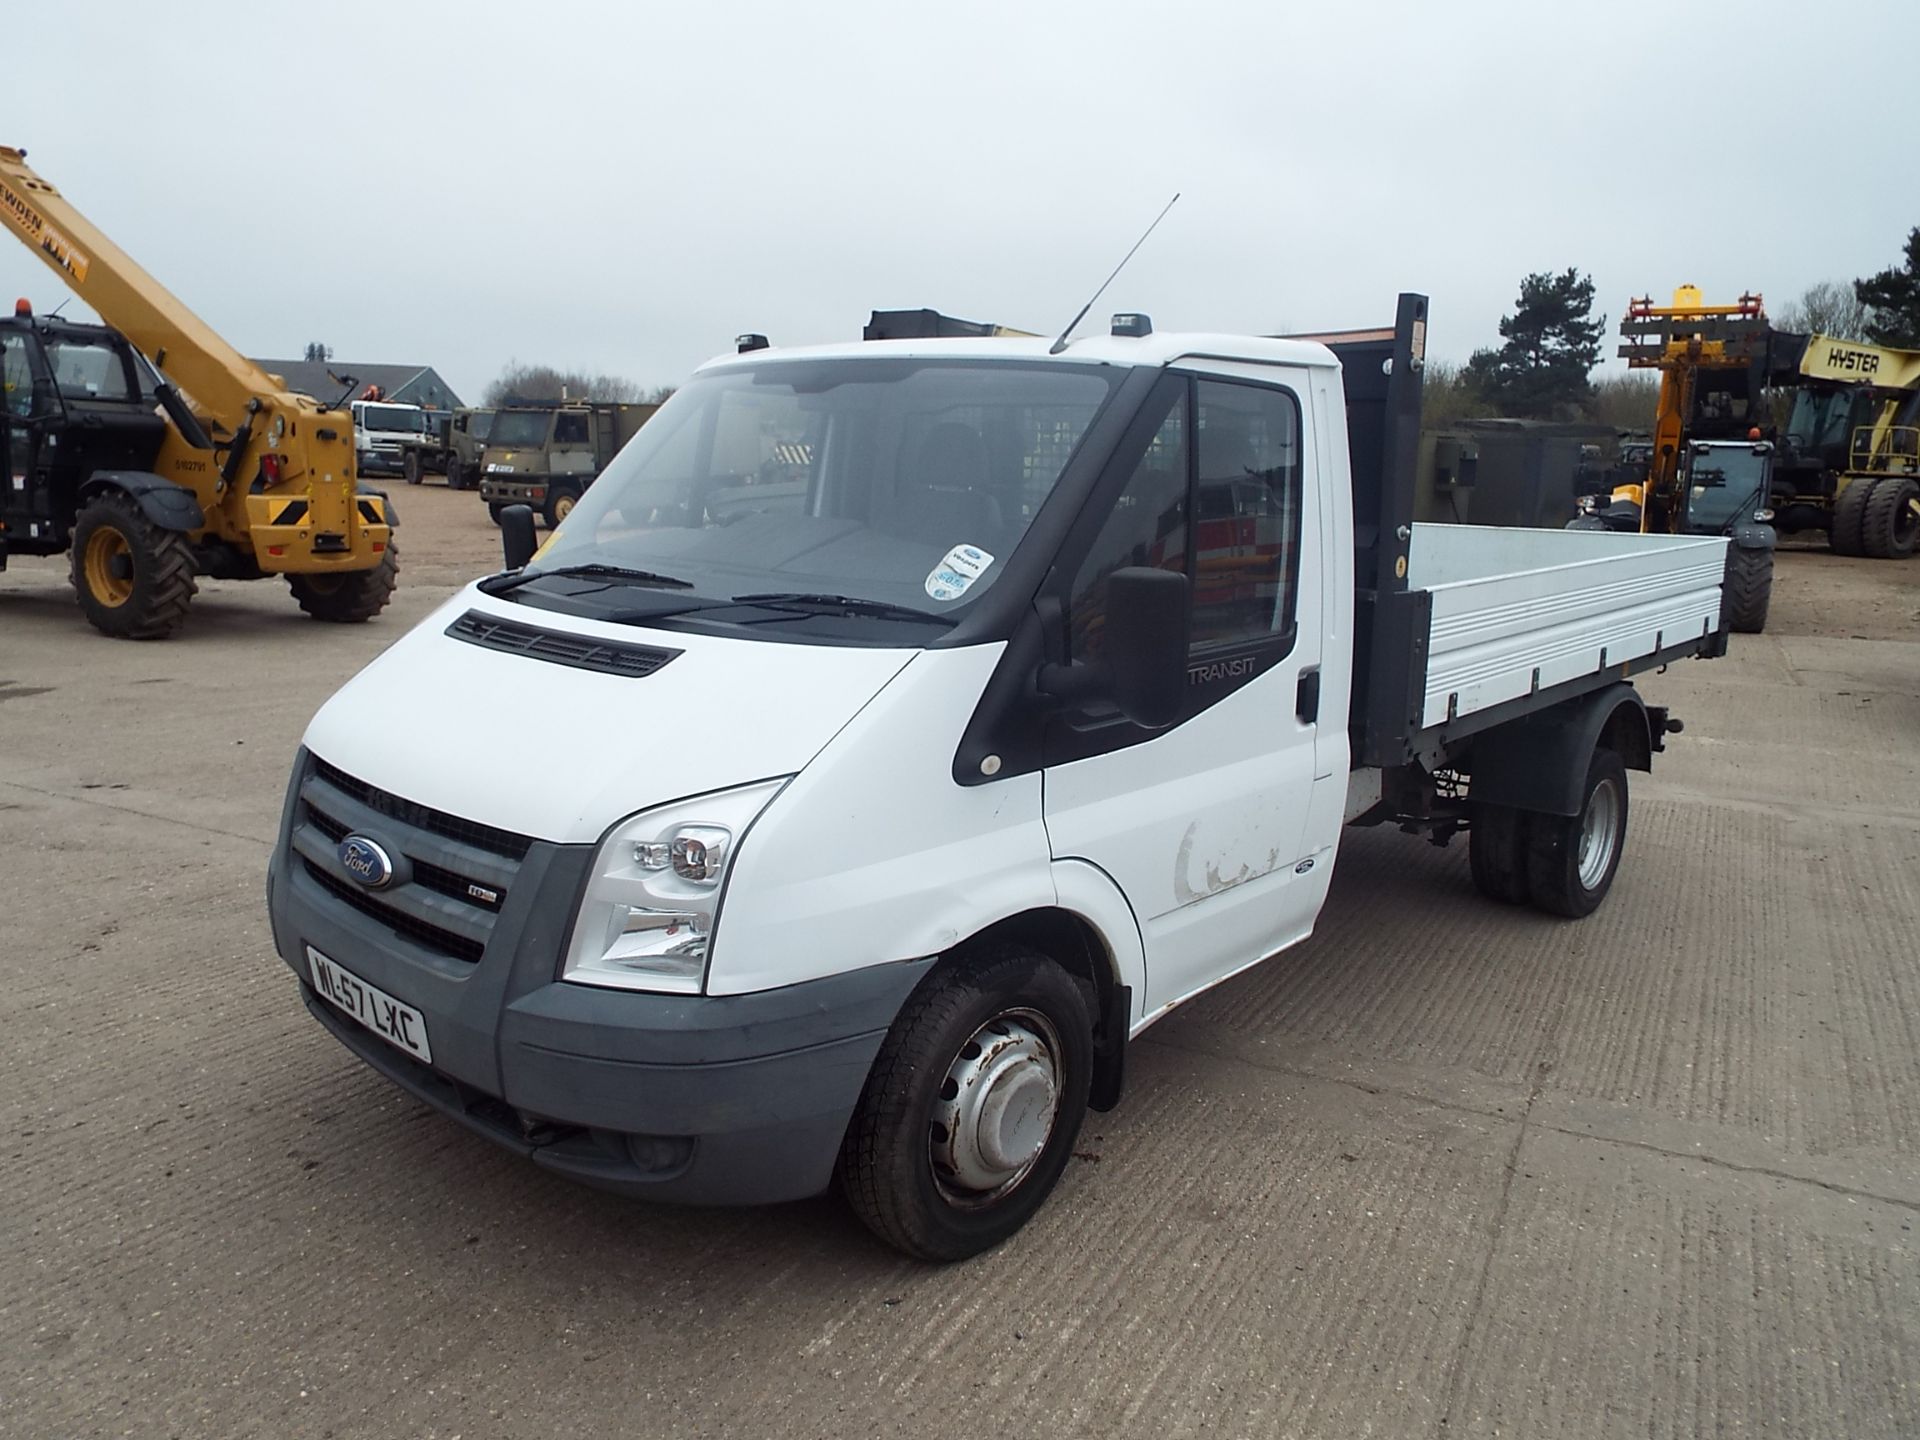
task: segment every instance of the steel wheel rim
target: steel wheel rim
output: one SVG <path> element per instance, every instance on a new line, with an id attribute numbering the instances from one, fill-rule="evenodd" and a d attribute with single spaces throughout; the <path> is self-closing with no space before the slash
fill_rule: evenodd
<path id="1" fill-rule="evenodd" d="M 125 536 L 117 529 L 103 525 L 89 536 L 83 560 L 83 569 L 89 591 L 96 600 L 109 607 L 116 608 L 126 603 L 131 597 L 133 586 L 131 575 L 124 579 L 114 573 L 114 563 L 125 556 L 131 568 L 131 548 Z"/>
<path id="2" fill-rule="evenodd" d="M 1592 793 L 1583 819 L 1578 848 L 1578 877 L 1583 888 L 1590 891 L 1598 888 L 1610 869 L 1616 851 L 1620 799 L 1616 782 L 1610 778 L 1601 782 Z"/>
<path id="3" fill-rule="evenodd" d="M 1022 1184 L 1045 1153 L 1060 1111 L 1062 1047 L 1055 1026 L 1037 1011 L 1021 1008 L 1002 1012 L 980 1026 L 954 1057 L 936 1100 L 929 1127 L 929 1161 L 935 1184 L 950 1202 L 973 1209 L 994 1202 Z"/>
<path id="4" fill-rule="evenodd" d="M 576 503 L 573 497 L 564 495 L 555 500 L 553 508 L 556 522 L 563 521 L 571 511 Z"/>

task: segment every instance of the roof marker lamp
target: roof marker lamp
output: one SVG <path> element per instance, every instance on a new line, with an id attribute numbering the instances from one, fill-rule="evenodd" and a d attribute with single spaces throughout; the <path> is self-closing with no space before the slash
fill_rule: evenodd
<path id="1" fill-rule="evenodd" d="M 748 828 L 787 781 L 779 779 L 681 801 L 633 816 L 616 826 L 601 844 L 568 949 L 561 979 L 578 984 L 661 993 L 698 994 L 703 987 L 710 944 L 728 871 Z"/>

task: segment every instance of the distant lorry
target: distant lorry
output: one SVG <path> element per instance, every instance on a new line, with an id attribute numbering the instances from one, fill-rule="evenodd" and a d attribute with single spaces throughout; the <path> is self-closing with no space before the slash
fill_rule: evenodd
<path id="1" fill-rule="evenodd" d="M 351 402 L 359 473 L 363 476 L 385 476 L 402 478 L 417 485 L 425 467 L 424 451 L 430 446 L 427 414 L 421 406 L 386 401 L 362 399 Z"/>
<path id="2" fill-rule="evenodd" d="M 507 407 L 494 412 L 481 463 L 480 493 L 496 522 L 507 505 L 527 504 L 552 528 L 558 526 L 605 467 L 659 407 L 649 404 L 562 402 L 549 407 Z"/>
<path id="3" fill-rule="evenodd" d="M 508 568 L 457 593 L 320 708 L 296 758 L 267 886 L 274 939 L 312 1016 L 363 1061 L 450 1118 L 556 1172 L 641 1198 L 706 1204 L 789 1201 L 838 1185 L 868 1227 L 909 1255 L 951 1261 L 1000 1243 L 1035 1213 L 1070 1162 L 1086 1112 L 1120 1102 L 1129 1042 L 1190 997 L 1309 936 L 1325 901 L 1344 825 L 1392 824 L 1440 843 L 1466 832 L 1472 881 L 1494 900 L 1581 918 L 1608 896 L 1628 838 L 1628 771 L 1648 769 L 1679 722 L 1637 694 L 1633 675 L 1727 646 L 1720 610 L 1726 538 L 1425 524 L 1414 520 L 1426 300 L 1406 294 L 1391 326 L 1311 341 L 1158 332 L 1140 315 L 1053 352 L 1044 338 L 913 339 L 742 353 L 703 366 L 584 495 L 536 561 L 529 511 L 503 516 Z M 566 732 L 540 766 L 500 764 L 497 735 Z"/>

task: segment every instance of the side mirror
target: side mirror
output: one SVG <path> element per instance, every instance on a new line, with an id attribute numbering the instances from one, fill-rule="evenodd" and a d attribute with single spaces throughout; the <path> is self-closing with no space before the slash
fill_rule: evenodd
<path id="1" fill-rule="evenodd" d="M 1038 678 L 1041 692 L 1068 702 L 1111 700 L 1128 721 L 1148 729 L 1163 729 L 1179 719 L 1186 701 L 1190 590 L 1185 575 L 1147 567 L 1128 567 L 1114 571 L 1108 580 L 1103 658 L 1096 662 L 1044 666 Z"/>
<path id="2" fill-rule="evenodd" d="M 500 520 L 505 569 L 520 570 L 530 562 L 537 548 L 534 517 L 531 508 L 525 505 L 510 505 L 502 511 Z"/>

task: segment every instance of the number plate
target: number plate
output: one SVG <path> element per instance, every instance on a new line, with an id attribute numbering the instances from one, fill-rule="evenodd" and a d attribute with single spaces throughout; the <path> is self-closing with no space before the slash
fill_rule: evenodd
<path id="1" fill-rule="evenodd" d="M 305 948 L 315 990 L 324 999 L 385 1040 L 424 1063 L 431 1063 L 432 1057 L 423 1014 L 359 978 L 309 946 Z"/>

